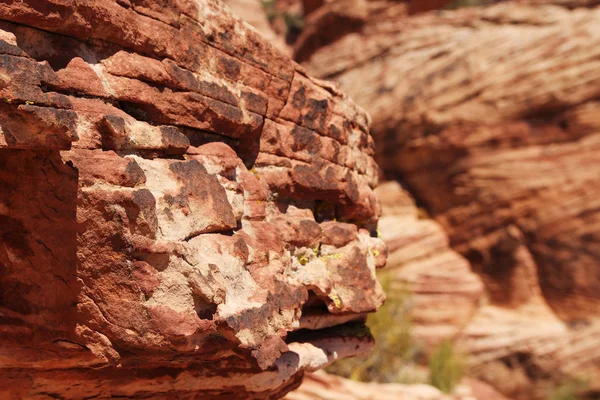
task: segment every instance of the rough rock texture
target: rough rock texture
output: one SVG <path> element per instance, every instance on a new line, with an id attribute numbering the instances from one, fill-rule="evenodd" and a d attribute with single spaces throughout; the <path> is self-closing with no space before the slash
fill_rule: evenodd
<path id="1" fill-rule="evenodd" d="M 356 382 L 320 371 L 320 372 L 307 374 L 301 386 L 296 390 L 285 397 L 286 400 L 327 400 L 331 399 L 342 400 L 472 400 L 508 400 L 507 398 L 482 382 L 472 379 L 465 379 L 456 389 L 452 395 L 446 395 L 430 385 L 418 384 L 409 385 L 399 384 L 385 384 Z"/>
<path id="2" fill-rule="evenodd" d="M 359 322 L 385 298 L 375 278 L 375 268 L 385 264 L 385 248 L 374 229 L 380 210 L 372 189 L 378 181 L 367 115 L 330 84 L 308 77 L 302 68 L 286 58 L 216 0 L 156 0 L 25 0 L 0 3 L 0 364 L 0 398 L 278 398 L 299 383 L 304 370 L 315 370 L 339 357 L 360 353 L 372 345 Z"/>
<path id="3" fill-rule="evenodd" d="M 339 81 L 343 88 L 371 113 L 379 160 L 388 179 L 398 179 L 447 232 L 452 246 L 467 259 L 486 285 L 479 309 L 460 334 L 460 342 L 469 353 L 477 374 L 511 396 L 525 399 L 546 397 L 547 382 L 559 383 L 581 377 L 588 379 L 590 392 L 600 392 L 600 264 L 600 28 L 600 8 L 570 8 L 578 6 L 590 7 L 594 2 L 565 3 L 566 7 L 505 2 L 491 7 L 442 12 L 410 18 L 396 17 L 359 19 L 356 30 L 338 35 L 334 41 L 319 42 L 319 32 L 308 27 L 296 53 L 311 73 Z M 456 268 L 464 261 L 457 257 Z"/>

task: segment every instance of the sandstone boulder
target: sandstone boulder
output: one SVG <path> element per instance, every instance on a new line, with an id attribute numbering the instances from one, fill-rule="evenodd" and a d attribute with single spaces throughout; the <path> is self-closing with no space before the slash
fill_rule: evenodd
<path id="1" fill-rule="evenodd" d="M 339 358 L 368 350 L 371 343 L 360 322 L 383 302 L 384 296 L 374 273 L 386 260 L 374 255 L 385 247 L 374 230 L 380 211 L 373 189 L 378 182 L 368 116 L 330 84 L 312 78 L 217 1 L 193 0 L 27 0 L 0 4 L 0 328 L 0 398 L 278 398 L 300 383 L 304 370 L 315 370 Z"/>

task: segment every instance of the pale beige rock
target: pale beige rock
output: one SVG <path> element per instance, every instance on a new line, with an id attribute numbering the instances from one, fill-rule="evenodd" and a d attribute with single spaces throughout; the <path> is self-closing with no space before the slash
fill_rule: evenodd
<path id="1" fill-rule="evenodd" d="M 464 380 L 456 389 L 452 395 L 444 394 L 434 387 L 423 384 L 414 384 L 410 385 L 400 384 L 392 384 L 364 383 L 346 379 L 320 371 L 316 373 L 308 374 L 300 388 L 288 394 L 284 399 L 291 400 L 327 400 L 331 399 L 342 400 L 469 400 L 508 400 L 508 399 L 481 382 L 474 380 Z"/>
<path id="2" fill-rule="evenodd" d="M 387 182 L 375 189 L 381 199 L 383 212 L 378 229 L 381 237 L 388 245 L 387 273 L 394 278 L 394 290 L 406 290 L 410 295 L 411 332 L 418 342 L 425 342 L 427 350 L 432 348 L 443 340 L 457 335 L 472 317 L 483 299 L 483 285 L 480 278 L 471 271 L 469 262 L 450 248 L 447 235 L 439 224 L 425 215 L 419 215 L 419 211 L 410 195 L 396 182 Z"/>

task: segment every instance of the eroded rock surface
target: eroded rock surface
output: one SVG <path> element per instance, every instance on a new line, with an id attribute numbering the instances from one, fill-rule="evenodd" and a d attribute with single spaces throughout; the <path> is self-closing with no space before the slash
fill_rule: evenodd
<path id="1" fill-rule="evenodd" d="M 105 398 L 113 396 L 132 398 L 278 398 L 300 383 L 304 370 L 315 370 L 340 357 L 357 354 L 371 347 L 369 335 L 361 331 L 360 321 L 383 302 L 384 295 L 375 278 L 375 268 L 385 264 L 385 247 L 374 229 L 380 211 L 373 190 L 378 180 L 367 115 L 331 85 L 311 78 L 217 1 L 86 0 L 28 0 L 0 3 L 0 383 L 0 398 Z"/>
<path id="2" fill-rule="evenodd" d="M 471 8 L 407 18 L 388 15 L 382 19 L 357 17 L 357 27 L 319 45 L 319 31 L 308 28 L 296 52 L 308 70 L 318 76 L 334 79 L 373 116 L 373 132 L 378 144 L 378 160 L 388 179 L 398 179 L 448 234 L 452 247 L 466 258 L 485 284 L 481 306 L 460 332 L 459 343 L 467 349 L 477 374 L 509 395 L 523 399 L 546 398 L 548 386 L 581 378 L 588 380 L 590 393 L 600 391 L 600 333 L 597 322 L 600 315 L 600 214 L 599 210 L 600 172 L 600 67 L 597 60 L 600 42 L 600 8 L 589 8 L 594 2 L 558 2 L 563 5 L 523 4 L 548 2 L 505 2 L 486 8 Z M 453 263 L 456 269 L 465 261 L 457 258 Z"/>

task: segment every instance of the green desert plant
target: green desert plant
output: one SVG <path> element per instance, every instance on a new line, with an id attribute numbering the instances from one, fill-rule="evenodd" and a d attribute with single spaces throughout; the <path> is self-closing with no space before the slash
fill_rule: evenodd
<path id="1" fill-rule="evenodd" d="M 282 19 L 286 26 L 287 32 L 289 34 L 294 32 L 298 33 L 302 31 L 304 27 L 304 16 L 300 14 L 283 12 L 277 9 L 275 0 L 261 0 L 262 7 L 269 22 L 273 24 L 276 19 Z"/>
<path id="2" fill-rule="evenodd" d="M 411 325 L 408 311 L 410 307 L 410 295 L 406 288 L 394 283 L 390 275 L 384 273 L 378 277 L 387 295 L 386 303 L 376 313 L 369 316 L 367 323 L 375 340 L 375 348 L 368 357 L 359 357 L 351 359 L 340 360 L 328 368 L 329 372 L 359 381 L 365 381 L 407 383 L 418 383 L 426 381 L 426 377 L 416 366 L 415 360 L 421 352 L 420 348 L 414 344 L 411 338 Z"/>
<path id="3" fill-rule="evenodd" d="M 376 342 L 374 349 L 368 357 L 361 357 L 350 359 L 340 360 L 328 368 L 328 372 L 343 376 L 351 379 L 368 382 L 423 383 L 428 382 L 426 368 L 418 366 L 418 361 L 423 358 L 422 348 L 415 344 L 411 336 L 411 324 L 409 312 L 411 307 L 410 294 L 406 287 L 394 281 L 392 276 L 388 273 L 383 273 L 378 277 L 387 295 L 386 303 L 382 306 L 378 312 L 369 316 L 367 323 Z M 429 359 L 429 383 L 446 393 L 450 393 L 463 377 L 465 366 L 464 358 L 454 349 L 451 341 L 444 341 L 431 355 Z"/>
<path id="4" fill-rule="evenodd" d="M 465 363 L 463 357 L 455 351 L 451 341 L 443 341 L 440 345 L 431 355 L 429 361 L 430 384 L 436 387 L 446 393 L 452 392 L 454 388 L 461 380 L 465 369 Z"/>
<path id="5" fill-rule="evenodd" d="M 261 3 L 266 16 L 270 23 L 271 21 L 272 23 L 273 19 L 278 15 L 275 5 L 275 0 L 261 0 Z"/>
<path id="6" fill-rule="evenodd" d="M 283 16 L 288 32 L 295 31 L 301 32 L 304 28 L 305 21 L 303 16 L 295 14 L 290 14 L 284 13 Z"/>
<path id="7" fill-rule="evenodd" d="M 582 400 L 580 393 L 585 390 L 588 386 L 587 381 L 580 379 L 575 379 L 563 383 L 555 387 L 550 393 L 548 399 L 551 400 Z"/>

